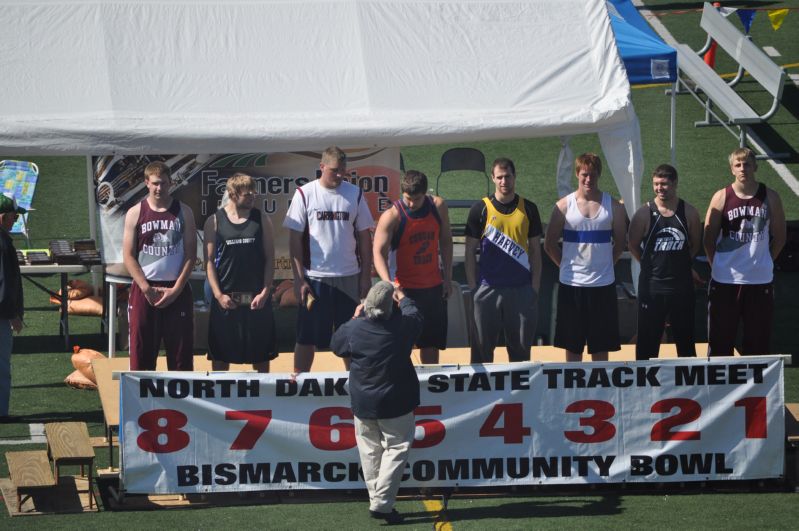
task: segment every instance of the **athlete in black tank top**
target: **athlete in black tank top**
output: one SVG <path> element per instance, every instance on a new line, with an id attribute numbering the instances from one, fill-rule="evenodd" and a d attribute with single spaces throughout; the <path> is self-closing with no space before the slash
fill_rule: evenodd
<path id="1" fill-rule="evenodd" d="M 209 318 L 208 351 L 214 370 L 227 370 L 230 363 L 250 363 L 260 372 L 269 372 L 269 360 L 276 357 L 276 340 L 271 298 L 269 294 L 273 277 L 274 252 L 271 223 L 255 206 L 256 200 L 255 181 L 247 174 L 235 174 L 228 179 L 226 189 L 231 201 L 206 221 L 204 229 L 206 243 L 208 282 L 214 295 Z"/>
<path id="2" fill-rule="evenodd" d="M 691 269 L 692 258 L 687 219 L 685 215 L 685 203 L 680 199 L 677 208 L 673 216 L 666 217 L 661 214 L 653 201 L 648 204 L 651 215 L 649 231 L 644 239 L 641 260 L 641 269 L 640 284 L 648 283 L 649 292 L 672 292 L 691 288 L 692 284 Z M 645 289 L 639 285 L 639 289 Z"/>
<path id="3" fill-rule="evenodd" d="M 261 218 L 258 210 L 252 209 L 247 220 L 239 225 L 231 223 L 224 209 L 220 209 L 215 213 L 216 219 L 217 233 L 215 261 L 217 274 L 222 291 L 226 293 L 235 292 L 243 292 L 256 293 L 262 290 L 264 278 L 263 272 L 264 264 Z"/>
<path id="4" fill-rule="evenodd" d="M 693 283 L 692 260 L 699 247 L 701 237 L 699 216 L 695 208 L 677 197 L 677 171 L 669 165 L 661 165 L 653 172 L 652 181 L 655 199 L 637 210 L 632 219 L 628 231 L 629 251 L 640 262 L 641 268 L 638 285 L 638 330 L 636 344 L 636 359 L 644 360 L 658 356 L 666 322 L 670 323 L 670 328 L 679 356 L 695 356 L 694 331 L 695 301 Z"/>

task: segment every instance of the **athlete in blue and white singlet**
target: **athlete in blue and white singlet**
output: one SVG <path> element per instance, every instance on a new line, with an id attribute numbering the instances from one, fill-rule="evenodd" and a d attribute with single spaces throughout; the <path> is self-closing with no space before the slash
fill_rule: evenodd
<path id="1" fill-rule="evenodd" d="M 552 213 L 545 238 L 545 250 L 560 270 L 554 345 L 565 349 L 567 361 L 580 361 L 586 344 L 593 361 L 606 360 L 608 351 L 619 350 L 618 311 L 616 299 L 614 265 L 623 251 L 626 238 L 626 215 L 621 205 L 597 187 L 602 167 L 600 158 L 590 152 L 577 157 L 575 164 L 578 186 L 575 192 L 558 200 Z M 562 248 L 558 243 L 562 239 Z"/>

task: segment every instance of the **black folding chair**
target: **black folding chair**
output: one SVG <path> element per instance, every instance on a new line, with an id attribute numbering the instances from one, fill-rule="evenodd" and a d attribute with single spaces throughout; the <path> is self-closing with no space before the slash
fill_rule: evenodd
<path id="1" fill-rule="evenodd" d="M 485 157 L 482 152 L 474 148 L 466 147 L 450 148 L 442 154 L 439 174 L 436 179 L 435 195 L 442 195 L 439 191 L 441 178 L 446 172 L 475 172 L 481 174 L 485 182 L 487 196 L 490 192 L 490 179 L 486 171 Z M 448 208 L 459 208 L 468 209 L 481 198 L 455 198 L 448 195 L 443 197 L 447 203 Z M 462 236 L 465 229 L 465 224 L 452 224 L 453 236 Z M 462 179 L 467 176 L 458 173 L 457 178 Z"/>

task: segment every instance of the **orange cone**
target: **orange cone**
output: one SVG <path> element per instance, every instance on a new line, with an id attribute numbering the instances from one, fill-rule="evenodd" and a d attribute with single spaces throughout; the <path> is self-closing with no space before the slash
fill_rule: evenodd
<path id="1" fill-rule="evenodd" d="M 717 45 L 716 41 L 712 41 L 709 50 L 705 53 L 704 58 L 704 62 L 712 68 L 715 68 L 715 60 Z"/>
<path id="2" fill-rule="evenodd" d="M 705 63 L 712 68 L 715 68 L 715 60 L 717 45 L 716 41 L 712 41 L 709 50 L 705 53 L 704 58 Z M 715 8 L 719 8 L 721 6 L 720 2 L 714 2 L 713 5 Z"/>

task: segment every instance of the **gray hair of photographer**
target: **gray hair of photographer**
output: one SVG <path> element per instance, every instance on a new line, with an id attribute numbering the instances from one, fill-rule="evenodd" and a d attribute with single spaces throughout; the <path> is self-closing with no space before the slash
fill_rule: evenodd
<path id="1" fill-rule="evenodd" d="M 395 293 L 394 285 L 390 282 L 386 281 L 379 281 L 371 288 L 366 297 L 363 304 L 363 310 L 366 317 L 372 320 L 384 319 L 385 320 L 390 319 L 394 309 Z"/>

